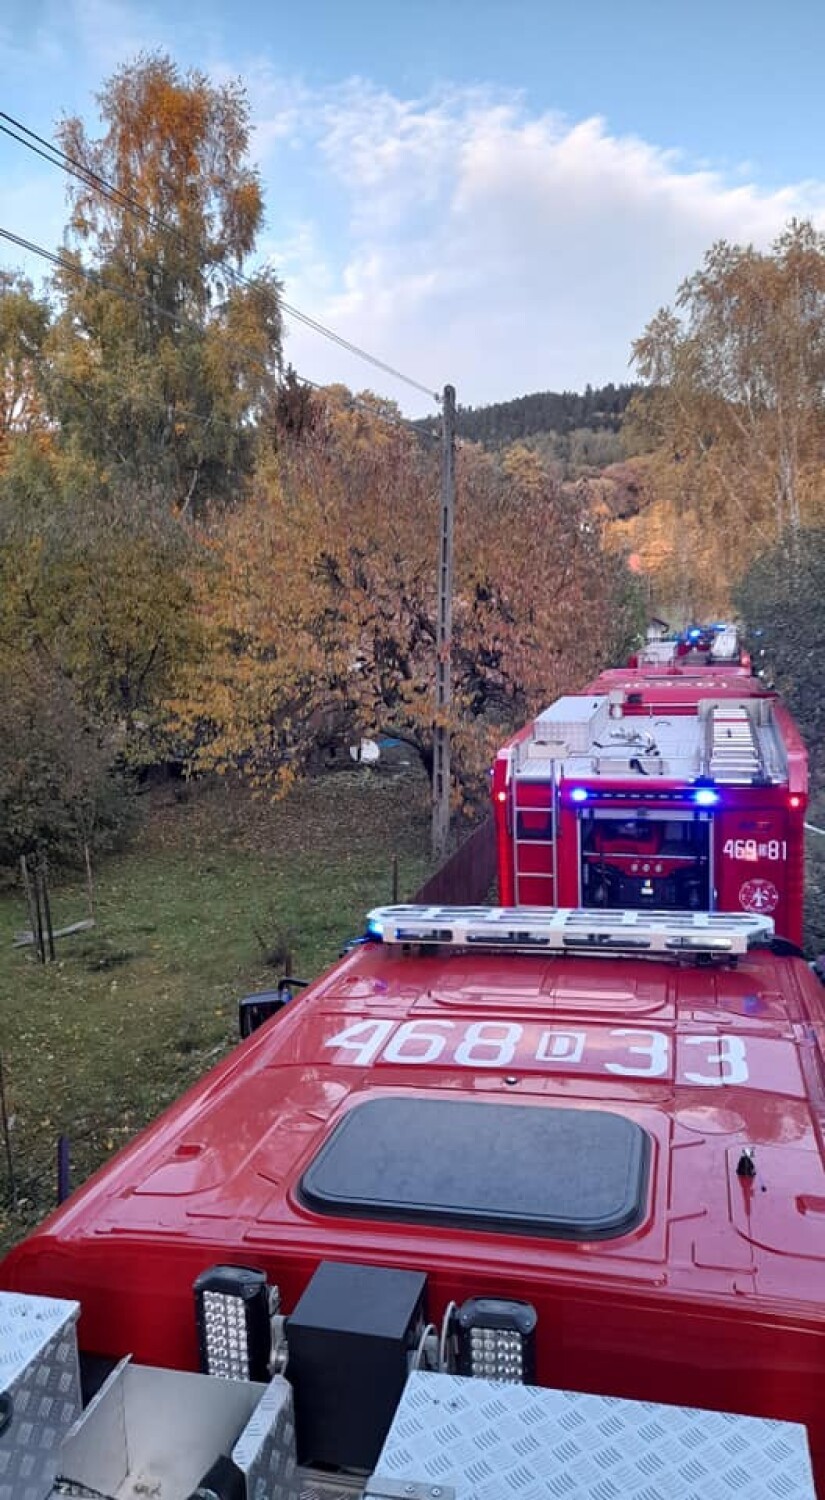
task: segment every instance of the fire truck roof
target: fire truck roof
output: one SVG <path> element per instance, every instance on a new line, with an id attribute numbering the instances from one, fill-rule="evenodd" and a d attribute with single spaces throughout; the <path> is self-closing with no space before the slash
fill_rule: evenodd
<path id="1" fill-rule="evenodd" d="M 581 691 L 588 694 L 606 693 L 615 689 L 623 690 L 633 708 L 632 699 L 637 696 L 641 704 L 682 704 L 685 708 L 695 706 L 699 698 L 714 697 L 773 697 L 773 693 L 763 680 L 744 669 L 731 670 L 729 666 L 717 669 L 676 668 L 669 664 L 656 668 L 612 668 L 604 670 Z"/>
<path id="2" fill-rule="evenodd" d="M 625 688 L 607 693 L 564 696 L 537 716 L 526 734 L 519 735 L 512 745 L 513 773 L 524 779 L 545 780 L 557 772 L 566 779 L 651 778 L 686 784 L 706 779 L 721 785 L 787 785 L 789 778 L 789 751 L 783 724 L 770 697 L 701 697 L 694 702 L 690 713 L 673 705 L 648 703 L 646 714 L 625 713 L 628 696 Z"/>
<path id="3" fill-rule="evenodd" d="M 206 1264 L 222 1261 L 265 1266 L 278 1279 L 288 1308 L 321 1258 L 415 1267 L 487 1283 L 491 1267 L 505 1257 L 511 1288 L 533 1298 L 548 1284 L 579 1284 L 586 1265 L 588 1296 L 678 1298 L 738 1318 L 752 1304 L 760 1314 L 822 1321 L 825 1092 L 814 1043 L 819 987 L 804 962 L 765 951 L 748 953 L 734 966 L 707 968 L 656 958 L 564 956 L 469 951 L 463 946 L 425 952 L 371 942 L 357 948 L 207 1076 L 10 1255 L 2 1267 L 4 1286 L 82 1299 L 86 1348 L 105 1348 L 113 1296 L 121 1287 L 120 1338 L 140 1359 L 158 1361 L 195 1358 L 189 1333 L 172 1334 L 171 1310 Z"/>

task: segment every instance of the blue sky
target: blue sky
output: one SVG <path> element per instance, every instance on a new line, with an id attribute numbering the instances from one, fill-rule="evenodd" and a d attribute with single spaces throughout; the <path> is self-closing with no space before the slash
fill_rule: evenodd
<path id="1" fill-rule="evenodd" d="M 633 0 L 559 4 L 556 0 L 290 0 L 154 4 L 133 0 L 6 0 L 0 10 L 0 107 L 47 136 L 64 110 L 94 120 L 93 92 L 111 71 L 142 48 L 159 48 L 220 78 L 240 75 L 247 83 L 255 127 L 253 151 L 266 187 L 267 220 L 260 253 L 283 276 L 289 301 L 436 389 L 451 380 L 466 405 L 534 391 L 627 379 L 630 342 L 719 236 L 767 245 L 793 213 L 825 222 L 825 92 L 821 87 L 825 8 L 816 1 Z M 58 245 L 64 217 L 62 175 L 0 137 L 0 225 L 45 245 Z M 307 377 L 377 388 L 416 414 L 428 404 L 297 325 L 290 327 L 286 353 Z M 0 246 L 0 264 L 21 259 Z"/>

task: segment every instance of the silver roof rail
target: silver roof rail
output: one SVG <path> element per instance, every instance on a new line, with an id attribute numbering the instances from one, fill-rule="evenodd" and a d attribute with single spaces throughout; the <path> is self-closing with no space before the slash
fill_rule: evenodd
<path id="1" fill-rule="evenodd" d="M 367 917 L 367 933 L 389 945 L 435 945 L 454 948 L 540 953 L 620 953 L 681 957 L 700 956 L 723 959 L 745 954 L 751 947 L 770 944 L 775 932 L 771 917 L 743 913 L 617 910 L 529 907 L 520 908 L 401 905 L 373 909 Z"/>

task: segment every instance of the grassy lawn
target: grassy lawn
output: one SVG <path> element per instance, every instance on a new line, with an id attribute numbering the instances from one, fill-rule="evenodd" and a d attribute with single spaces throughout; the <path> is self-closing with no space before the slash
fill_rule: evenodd
<path id="1" fill-rule="evenodd" d="M 7 1247 L 55 1203 L 55 1140 L 64 1132 L 71 1140 L 72 1180 L 75 1186 L 226 1051 L 236 1040 L 236 1001 L 243 994 L 272 986 L 284 969 L 272 950 L 291 948 L 295 974 L 311 978 L 336 957 L 342 940 L 362 930 L 364 911 L 392 899 L 392 855 L 398 855 L 400 897 L 408 897 L 427 874 L 429 823 L 427 782 L 418 773 L 354 769 L 305 782 L 282 803 L 266 803 L 220 786 L 199 788 L 182 803 L 169 790 L 153 797 L 142 829 L 129 852 L 104 860 L 98 871 L 95 930 L 58 941 L 58 963 L 41 967 L 28 950 L 12 948 L 12 935 L 29 925 L 21 892 L 12 888 L 0 897 L 0 1039 L 10 1114 L 18 1203 L 10 1201 L 4 1154 L 0 1155 L 0 1249 Z M 85 892 L 79 882 L 56 885 L 52 893 L 55 928 L 86 916 Z"/>

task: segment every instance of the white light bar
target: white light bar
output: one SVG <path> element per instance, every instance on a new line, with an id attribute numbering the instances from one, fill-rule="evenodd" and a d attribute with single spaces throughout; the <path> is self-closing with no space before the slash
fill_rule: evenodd
<path id="1" fill-rule="evenodd" d="M 753 946 L 769 944 L 774 935 L 774 922 L 767 916 L 733 913 L 528 907 L 516 908 L 401 905 L 374 909 L 368 916 L 367 929 L 370 935 L 390 945 L 436 945 L 450 947 L 557 953 L 583 952 L 588 955 L 619 952 L 727 957 L 744 954 Z"/>

